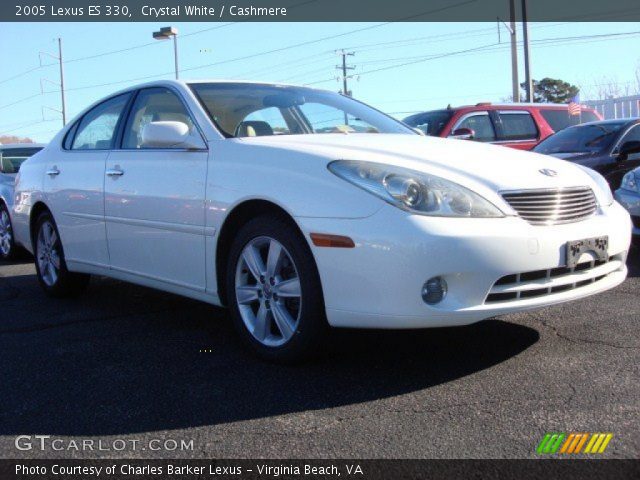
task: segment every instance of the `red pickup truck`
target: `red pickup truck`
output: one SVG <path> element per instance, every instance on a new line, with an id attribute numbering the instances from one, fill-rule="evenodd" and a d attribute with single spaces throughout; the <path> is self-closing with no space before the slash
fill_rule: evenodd
<path id="1" fill-rule="evenodd" d="M 569 115 L 568 105 L 560 104 L 527 103 L 509 104 L 494 104 L 486 102 L 473 105 L 422 112 L 407 117 L 403 121 L 410 126 L 419 129 L 428 135 L 472 140 L 497 144 L 528 151 L 544 139 L 557 131 L 569 126 L 602 119 L 594 109 L 581 106 L 579 115 Z"/>

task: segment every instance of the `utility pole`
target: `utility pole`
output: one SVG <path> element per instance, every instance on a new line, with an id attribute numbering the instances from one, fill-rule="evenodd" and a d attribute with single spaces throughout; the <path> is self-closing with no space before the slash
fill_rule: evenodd
<path id="1" fill-rule="evenodd" d="M 520 93 L 518 74 L 518 62 L 516 30 L 516 23 L 515 0 L 510 0 L 510 28 L 511 52 L 512 74 L 512 101 L 517 104 L 520 100 Z"/>
<path id="2" fill-rule="evenodd" d="M 531 75 L 530 60 L 530 48 L 528 34 L 527 7 L 527 0 L 522 0 L 522 17 L 523 31 L 524 53 L 525 75 L 525 86 L 527 102 L 533 102 L 534 96 L 533 87 L 533 83 Z"/>
<path id="3" fill-rule="evenodd" d="M 342 76 L 343 88 L 341 93 L 346 96 L 351 96 L 352 92 L 348 88 L 348 79 L 352 77 L 346 73 L 349 70 L 354 70 L 356 66 L 351 66 L 347 65 L 347 56 L 354 56 L 356 52 L 348 52 L 343 49 L 339 52 L 335 52 L 342 56 L 342 62 L 341 66 L 336 66 L 336 69 L 342 70 Z M 345 125 L 348 125 L 348 116 L 346 112 L 344 114 L 344 121 Z"/>
<path id="4" fill-rule="evenodd" d="M 62 43 L 62 37 L 57 37 L 58 47 L 58 56 L 54 55 L 48 52 L 39 52 L 40 66 L 43 66 L 42 61 L 42 56 L 45 55 L 57 60 L 59 64 L 59 74 L 60 76 L 59 83 L 52 82 L 48 80 L 42 79 L 55 85 L 59 86 L 61 95 L 61 109 L 59 110 L 48 107 L 45 108 L 56 111 L 61 114 L 63 126 L 66 125 L 66 104 L 65 95 L 64 72 L 63 64 Z M 41 79 L 41 92 L 44 93 L 43 82 Z"/>
<path id="5" fill-rule="evenodd" d="M 63 62 L 62 45 L 62 38 L 58 36 L 58 49 L 60 80 L 61 102 L 61 110 L 63 126 L 66 125 L 66 104 L 65 97 L 64 74 Z"/>

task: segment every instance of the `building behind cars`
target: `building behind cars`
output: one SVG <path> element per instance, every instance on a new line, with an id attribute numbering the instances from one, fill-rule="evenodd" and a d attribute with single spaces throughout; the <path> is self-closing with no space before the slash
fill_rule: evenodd
<path id="1" fill-rule="evenodd" d="M 485 102 L 472 105 L 422 112 L 407 117 L 403 121 L 412 127 L 420 129 L 427 135 L 465 139 L 497 144 L 519 149 L 528 150 L 553 133 L 572 125 L 602 119 L 594 109 L 582 106 L 578 115 L 570 115 L 568 105 L 558 104 L 527 103 L 509 104 L 496 104 Z"/>

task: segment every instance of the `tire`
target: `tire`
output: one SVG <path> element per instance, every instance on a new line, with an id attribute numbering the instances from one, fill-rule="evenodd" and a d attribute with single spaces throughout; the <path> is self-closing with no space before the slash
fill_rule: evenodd
<path id="1" fill-rule="evenodd" d="M 15 259 L 17 247 L 14 240 L 13 231 L 8 209 L 4 203 L 0 201 L 0 260 L 9 261 Z"/>
<path id="2" fill-rule="evenodd" d="M 309 358 L 318 352 L 329 329 L 327 323 L 320 279 L 314 259 L 307 243 L 290 219 L 282 215 L 268 214 L 250 220 L 239 231 L 231 246 L 226 276 L 227 298 L 234 324 L 242 339 L 258 356 L 269 361 L 284 363 L 296 363 Z"/>
<path id="3" fill-rule="evenodd" d="M 49 212 L 44 212 L 37 218 L 33 241 L 35 262 L 38 281 L 46 294 L 52 297 L 61 298 L 77 296 L 85 290 L 90 280 L 90 275 L 84 274 L 69 272 L 66 265 L 63 248 L 55 221 Z"/>

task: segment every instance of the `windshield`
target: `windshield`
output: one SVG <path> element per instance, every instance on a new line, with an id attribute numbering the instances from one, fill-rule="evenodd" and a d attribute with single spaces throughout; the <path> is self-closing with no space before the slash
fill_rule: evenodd
<path id="1" fill-rule="evenodd" d="M 339 94 L 307 88 L 258 84 L 228 83 L 195 83 L 190 86 L 220 131 L 227 137 L 245 137 L 279 135 L 336 133 L 389 133 L 414 134 L 416 133 L 396 120 L 364 104 Z"/>
<path id="2" fill-rule="evenodd" d="M 625 123 L 623 122 L 613 122 L 611 123 L 603 123 L 583 125 L 567 128 L 547 138 L 533 149 L 535 152 L 544 154 L 567 153 L 593 153 L 600 152 L 610 147 L 619 132 Z"/>
<path id="3" fill-rule="evenodd" d="M 42 149 L 42 147 L 31 147 L 29 148 L 10 148 L 0 152 L 0 171 L 3 173 L 10 174 L 17 173 L 22 163 L 28 158 Z"/>
<path id="4" fill-rule="evenodd" d="M 426 135 L 435 136 L 439 136 L 454 114 L 454 110 L 440 110 L 436 111 L 432 111 L 410 116 L 403 120 L 404 122 L 412 127 L 422 130 Z"/>

